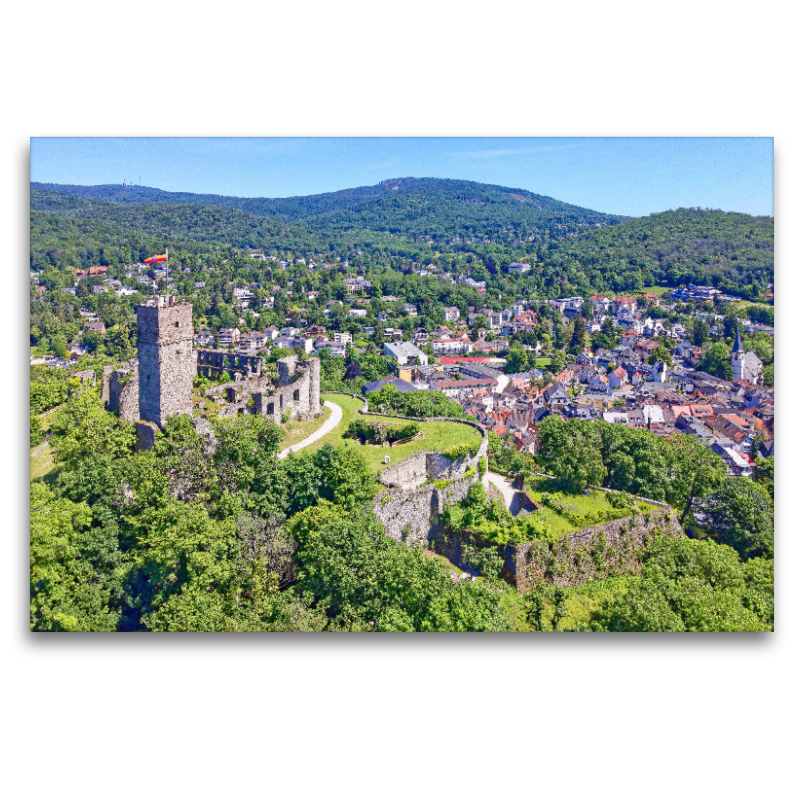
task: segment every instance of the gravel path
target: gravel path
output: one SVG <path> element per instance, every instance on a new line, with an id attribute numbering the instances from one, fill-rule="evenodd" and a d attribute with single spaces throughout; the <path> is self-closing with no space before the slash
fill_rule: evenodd
<path id="1" fill-rule="evenodd" d="M 339 425 L 342 419 L 343 412 L 341 407 L 337 404 L 328 401 L 324 401 L 324 405 L 331 410 L 331 415 L 318 430 L 312 434 L 291 447 L 279 452 L 278 459 L 284 459 L 291 453 L 296 452 L 319 440 Z"/>
<path id="2" fill-rule="evenodd" d="M 487 471 L 484 476 L 484 484 L 490 483 L 498 489 L 503 496 L 506 508 L 510 510 L 516 493 L 511 484 L 507 479 L 502 476 Z"/>

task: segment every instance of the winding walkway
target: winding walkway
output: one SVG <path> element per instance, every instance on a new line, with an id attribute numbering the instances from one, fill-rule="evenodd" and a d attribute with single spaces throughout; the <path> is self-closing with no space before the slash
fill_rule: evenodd
<path id="1" fill-rule="evenodd" d="M 324 405 L 331 410 L 331 415 L 317 431 L 294 445 L 282 451 L 278 455 L 278 459 L 284 459 L 291 453 L 299 451 L 322 438 L 338 426 L 342 420 L 343 412 L 340 405 L 328 401 L 324 401 Z"/>
<path id="2" fill-rule="evenodd" d="M 483 483 L 485 487 L 491 484 L 502 494 L 505 506 L 515 517 L 522 510 L 520 500 L 520 493 L 514 488 L 508 479 L 500 475 L 491 472 L 487 470 L 483 478 Z"/>

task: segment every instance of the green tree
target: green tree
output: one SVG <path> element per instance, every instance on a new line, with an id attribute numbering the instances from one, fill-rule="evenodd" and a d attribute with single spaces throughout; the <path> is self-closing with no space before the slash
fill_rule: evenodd
<path id="1" fill-rule="evenodd" d="M 107 552 L 98 548 L 97 533 L 86 535 L 93 517 L 86 503 L 76 503 L 60 497 L 50 488 L 41 482 L 31 483 L 30 498 L 30 628 L 36 631 L 111 631 L 116 630 L 121 614 L 114 601 L 119 589 L 117 548 L 114 542 Z"/>
<path id="2" fill-rule="evenodd" d="M 728 547 L 709 541 L 659 537 L 650 545 L 645 554 L 641 575 L 622 593 L 605 602 L 593 619 L 597 629 L 615 631 L 749 631 L 772 630 L 770 605 L 771 589 L 761 573 L 746 573 L 735 551 Z"/>
<path id="3" fill-rule="evenodd" d="M 545 470 L 556 476 L 566 489 L 573 492 L 583 491 L 588 484 L 602 485 L 606 478 L 607 472 L 600 451 L 601 440 L 599 431 L 593 425 L 585 425 L 576 420 L 563 421 L 555 415 L 544 418 L 539 430 L 539 449 L 537 455 L 537 460 Z"/>
<path id="4" fill-rule="evenodd" d="M 510 348 L 506 357 L 505 374 L 512 374 L 524 372 L 529 368 L 529 364 L 528 353 L 520 346 L 514 345 Z"/>
<path id="5" fill-rule="evenodd" d="M 706 497 L 697 510 L 698 521 L 716 541 L 734 548 L 744 559 L 762 556 L 772 557 L 774 549 L 774 514 L 771 500 L 765 487 L 744 478 L 731 477 L 724 480 L 715 492 Z"/>
<path id="6" fill-rule="evenodd" d="M 702 359 L 698 364 L 699 370 L 715 376 L 724 380 L 728 380 L 732 379 L 733 373 L 730 358 L 730 351 L 727 345 L 723 342 L 716 342 L 707 346 Z"/>

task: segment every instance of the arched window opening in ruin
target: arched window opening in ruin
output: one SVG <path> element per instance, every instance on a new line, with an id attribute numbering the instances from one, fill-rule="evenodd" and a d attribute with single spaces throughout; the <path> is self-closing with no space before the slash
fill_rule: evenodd
<path id="1" fill-rule="evenodd" d="M 270 415 L 274 415 L 275 408 L 274 407 L 274 403 L 269 403 L 267 407 L 267 414 Z"/>
<path id="2" fill-rule="evenodd" d="M 300 399 L 300 393 L 299 388 L 298 390 L 294 390 L 293 395 L 293 400 L 295 401 L 299 401 Z"/>

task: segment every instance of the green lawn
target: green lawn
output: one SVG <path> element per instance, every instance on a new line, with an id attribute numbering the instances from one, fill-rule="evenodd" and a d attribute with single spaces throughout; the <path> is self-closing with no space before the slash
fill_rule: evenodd
<path id="1" fill-rule="evenodd" d="M 571 513 L 583 516 L 612 510 L 616 519 L 630 516 L 630 513 L 622 509 L 614 509 L 607 500 L 607 493 L 592 489 L 590 495 L 577 494 L 569 494 L 557 491 L 549 479 L 541 478 L 530 478 L 527 483 L 530 494 L 536 502 L 541 502 L 542 494 L 547 493 L 553 495 L 567 507 Z M 534 513 L 546 523 L 548 529 L 559 535 L 565 535 L 597 523 L 588 521 L 586 525 L 576 525 L 565 515 L 544 504 L 539 511 Z M 643 513 L 655 507 L 636 501 L 636 513 Z"/>
<path id="2" fill-rule="evenodd" d="M 53 452 L 49 444 L 45 443 L 41 450 L 35 455 L 31 455 L 30 462 L 30 480 L 45 479 L 56 470 L 56 466 L 53 455 Z"/>
<path id="3" fill-rule="evenodd" d="M 284 432 L 284 437 L 281 442 L 280 447 L 282 450 L 293 446 L 312 434 L 321 427 L 330 416 L 330 409 L 324 407 L 321 415 L 314 419 L 302 421 L 294 421 L 280 426 Z"/>
<path id="4" fill-rule="evenodd" d="M 358 414 L 358 410 L 363 406 L 363 401 L 342 395 L 330 394 L 323 394 L 320 399 L 328 400 L 341 406 L 343 411 L 342 421 L 339 426 L 317 442 L 305 449 L 313 453 L 328 442 L 338 446 L 358 447 L 365 457 L 371 469 L 380 470 L 397 463 L 423 450 L 444 451 L 458 444 L 480 442 L 480 433 L 471 426 L 448 422 L 434 422 L 420 423 L 420 428 L 425 437 L 396 447 L 386 448 L 375 445 L 360 445 L 356 441 L 343 437 L 350 423 Z M 377 417 L 369 416 L 370 421 L 382 421 L 394 427 L 402 422 L 392 417 Z M 384 465 L 384 458 L 387 454 L 390 458 L 390 465 Z"/>
<path id="5" fill-rule="evenodd" d="M 775 308 L 771 305 L 763 302 L 755 302 L 744 300 L 729 304 L 738 313 L 745 313 L 747 308 L 751 306 L 761 308 Z"/>
<path id="6" fill-rule="evenodd" d="M 536 369 L 539 369 L 550 366 L 552 362 L 551 358 L 544 357 L 542 358 L 537 358 L 535 362 Z"/>

